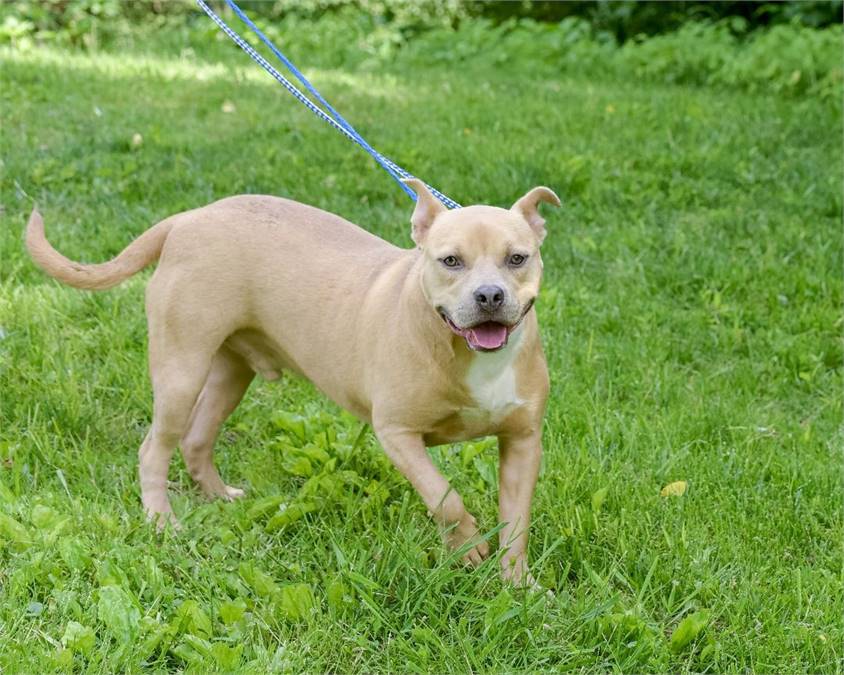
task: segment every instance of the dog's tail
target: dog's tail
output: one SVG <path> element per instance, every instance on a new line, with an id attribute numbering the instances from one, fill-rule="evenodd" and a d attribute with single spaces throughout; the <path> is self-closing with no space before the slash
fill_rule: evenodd
<path id="1" fill-rule="evenodd" d="M 113 287 L 159 258 L 164 243 L 174 224 L 174 220 L 169 218 L 153 226 L 128 245 L 123 251 L 110 261 L 104 263 L 87 265 L 72 261 L 57 251 L 46 239 L 43 220 L 39 212 L 35 208 L 31 214 L 26 230 L 26 246 L 34 262 L 51 276 L 68 285 L 79 288 L 93 290 L 101 290 Z"/>

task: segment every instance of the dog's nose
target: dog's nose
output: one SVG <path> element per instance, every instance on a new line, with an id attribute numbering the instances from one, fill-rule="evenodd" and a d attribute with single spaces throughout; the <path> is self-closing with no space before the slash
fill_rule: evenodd
<path id="1" fill-rule="evenodd" d="M 504 298 L 504 291 L 501 287 L 493 285 L 484 285 L 476 289 L 474 293 L 474 298 L 478 306 L 485 311 L 491 312 L 497 309 L 503 304 Z"/>

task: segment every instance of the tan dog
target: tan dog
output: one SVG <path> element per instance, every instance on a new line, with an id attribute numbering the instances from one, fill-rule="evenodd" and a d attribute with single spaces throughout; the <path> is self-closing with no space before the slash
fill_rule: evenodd
<path id="1" fill-rule="evenodd" d="M 208 495 L 232 499 L 244 493 L 224 483 L 213 464 L 213 445 L 223 421 L 238 404 L 256 373 L 273 381 L 286 369 L 304 375 L 338 404 L 371 424 L 390 459 L 415 487 L 452 548 L 475 542 L 464 558 L 476 565 L 489 554 L 473 517 L 428 456 L 425 447 L 497 434 L 500 448 L 500 509 L 503 576 L 517 583 L 530 583 L 526 558 L 530 507 L 540 462 L 542 421 L 549 383 L 533 304 L 539 290 L 542 268 L 539 247 L 546 233 L 538 202 L 560 205 L 557 196 L 545 186 L 532 189 L 509 210 L 484 205 L 447 211 L 418 179 L 407 180 L 419 197 L 412 219 L 412 236 L 419 248 L 399 249 L 335 215 L 296 202 L 269 196 L 237 196 L 167 218 L 148 230 L 111 261 L 87 266 L 66 259 L 47 242 L 41 217 L 33 210 L 25 238 L 33 260 L 50 275 L 77 288 L 110 288 L 160 257 L 145 294 L 149 331 L 149 364 L 154 397 L 153 423 L 139 451 L 142 502 L 149 516 L 174 520 L 167 493 L 168 466 L 175 447 L 180 445 L 190 474 Z"/>

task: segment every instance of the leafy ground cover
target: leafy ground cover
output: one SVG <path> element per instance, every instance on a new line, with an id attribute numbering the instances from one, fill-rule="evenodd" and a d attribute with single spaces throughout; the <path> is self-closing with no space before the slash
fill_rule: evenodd
<path id="1" fill-rule="evenodd" d="M 218 465 L 229 482 L 248 488 L 248 498 L 228 505 L 200 499 L 178 458 L 170 471 L 175 506 L 185 526 L 181 533 L 156 536 L 141 517 L 135 455 L 150 418 L 142 292 L 148 272 L 103 295 L 80 292 L 48 280 L 26 259 L 20 235 L 33 202 L 40 204 L 53 243 L 73 259 L 104 260 L 161 217 L 237 192 L 286 195 L 338 213 L 399 244 L 409 246 L 409 201 L 365 156 L 293 103 L 236 51 L 198 41 L 191 51 L 164 35 L 155 44 L 89 54 L 50 47 L 3 50 L 2 57 L 2 206 L 0 234 L 0 671 L 411 672 L 587 671 L 840 672 L 842 668 L 841 346 L 841 164 L 840 107 L 828 98 L 667 84 L 604 72 L 601 77 L 478 60 L 469 68 L 429 67 L 415 59 L 311 70 L 312 79 L 378 148 L 462 203 L 508 204 L 536 183 L 557 188 L 565 207 L 550 217 L 539 311 L 553 380 L 531 550 L 537 576 L 554 597 L 502 589 L 494 560 L 475 572 L 462 571 L 444 552 L 419 500 L 384 458 L 370 431 L 326 401 L 306 382 L 256 383 L 218 441 Z M 495 444 L 485 440 L 431 450 L 488 532 L 496 526 Z"/>

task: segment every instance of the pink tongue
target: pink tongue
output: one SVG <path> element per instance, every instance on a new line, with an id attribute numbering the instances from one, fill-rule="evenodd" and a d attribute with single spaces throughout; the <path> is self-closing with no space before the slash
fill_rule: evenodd
<path id="1" fill-rule="evenodd" d="M 472 343 L 477 346 L 487 349 L 496 349 L 500 347 L 505 343 L 507 336 L 507 330 L 506 326 L 495 322 L 486 322 L 470 329 L 469 336 Z"/>

